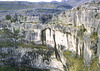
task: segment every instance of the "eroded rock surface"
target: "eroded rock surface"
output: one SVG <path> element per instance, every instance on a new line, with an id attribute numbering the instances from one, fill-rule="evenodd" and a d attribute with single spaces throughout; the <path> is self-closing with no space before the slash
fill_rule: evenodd
<path id="1" fill-rule="evenodd" d="M 73 52 L 78 57 L 82 57 L 87 66 L 89 66 L 90 62 L 92 58 L 98 58 L 100 64 L 100 1 L 96 0 L 98 1 L 90 2 L 92 3 L 87 3 L 78 7 L 73 8 L 70 10 L 66 11 L 51 19 L 47 21 L 49 23 L 47 24 L 42 24 L 40 20 L 39 21 L 39 17 L 25 16 L 18 14 L 17 16 L 17 20 L 13 20 L 15 14 L 11 14 L 12 18 L 9 20 L 5 19 L 5 18 L 7 14 L 2 16 L 0 23 L 0 28 L 6 27 L 10 29 L 11 30 L 13 30 L 13 28 L 18 29 L 20 30 L 20 34 L 22 37 L 22 38 L 18 40 L 27 44 L 32 43 L 36 45 L 45 45 L 51 48 L 55 49 L 55 52 L 53 51 L 50 57 L 51 60 L 47 66 L 46 62 L 41 62 L 41 61 L 45 55 L 41 55 L 37 53 L 36 53 L 35 54 L 33 50 L 28 51 L 24 51 L 26 48 L 22 48 L 22 51 L 18 52 L 20 51 L 17 49 L 13 50 L 14 52 L 19 53 L 23 56 L 22 53 L 23 50 L 24 57 L 19 56 L 20 57 L 19 59 L 22 59 L 22 62 L 24 61 L 23 59 L 25 59 L 27 63 L 27 59 L 25 58 L 29 57 L 28 58 L 33 60 L 28 60 L 30 61 L 32 67 L 33 66 L 34 66 L 38 67 L 43 68 L 43 67 L 48 69 L 49 67 L 53 68 L 51 65 L 54 63 L 54 68 L 58 68 L 59 69 L 63 71 L 64 70 L 63 65 L 65 65 L 65 60 L 60 58 L 63 58 L 60 54 L 63 54 L 58 52 L 62 51 L 61 50 L 67 50 Z M 35 62 L 34 57 L 30 58 L 32 57 L 30 56 L 34 54 L 34 56 L 39 55 L 39 56 L 35 57 L 38 58 L 37 60 L 36 58 L 36 64 L 31 62 Z M 17 56 L 19 55 L 15 55 L 15 57 Z M 58 66 L 59 64 L 60 66 L 60 67 Z M 4 47 L 3 50 L 4 52 Z M 53 57 L 54 59 L 51 58 Z M 58 49 L 62 49 L 60 50 Z M 48 51 L 47 49 L 46 51 Z M 59 53 L 59 55 L 57 54 Z M 19 61 L 21 60 L 17 60 Z M 27 53 L 28 52 L 30 53 Z M 48 64 L 48 61 L 47 62 Z"/>

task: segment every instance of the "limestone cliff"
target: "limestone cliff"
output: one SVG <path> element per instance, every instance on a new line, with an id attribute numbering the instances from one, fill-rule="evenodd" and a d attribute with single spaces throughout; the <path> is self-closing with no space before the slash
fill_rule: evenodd
<path id="1" fill-rule="evenodd" d="M 99 54 L 97 54 L 99 51 L 99 33 L 100 25 L 99 27 L 100 23 L 100 8 L 99 4 L 100 5 L 99 1 L 94 1 L 93 3 L 89 4 L 88 3 L 80 6 L 81 7 L 77 7 L 65 12 L 61 13 L 57 18 L 57 20 L 60 20 L 62 25 L 65 24 L 67 25 L 65 26 L 70 26 L 67 28 L 72 30 L 73 28 L 75 29 L 71 32 L 70 32 L 72 36 L 72 39 L 74 38 L 74 42 L 73 40 L 71 42 L 75 44 L 71 44 L 72 46 L 71 48 L 69 45 L 69 49 L 72 48 L 71 50 L 72 52 L 75 47 L 75 50 L 76 54 L 81 55 L 79 56 L 83 56 L 85 62 L 88 64 L 90 63 L 91 58 L 98 57 Z M 67 39 L 71 40 L 70 38 Z M 76 30 L 77 28 L 77 32 Z M 74 34 L 73 32 L 74 30 Z"/>
<path id="2" fill-rule="evenodd" d="M 34 48 L 35 49 L 30 48 L 26 47 L 28 48 L 23 48 L 21 47 L 17 49 L 13 48 L 0 48 L 0 55 L 1 53 L 0 58 L 0 65 L 11 65 L 13 67 L 28 67 L 33 68 L 32 71 L 34 71 L 35 68 L 42 70 L 40 71 L 44 71 L 43 69 L 47 69 L 46 71 L 68 71 L 68 69 L 66 65 L 66 58 L 64 57 L 62 52 L 60 50 L 58 53 L 58 50 L 50 48 L 48 49 L 41 49 L 41 46 L 40 49 Z"/>
<path id="3" fill-rule="evenodd" d="M 56 68 L 56 67 L 62 71 L 64 71 L 64 67 L 66 66 L 65 62 L 67 62 L 63 59 L 63 55 L 57 55 L 63 53 L 58 53 L 66 50 L 70 51 L 75 54 L 76 54 L 76 57 L 80 57 L 83 58 L 84 63 L 89 67 L 91 59 L 96 58 L 98 58 L 99 60 L 99 62 L 97 64 L 99 68 L 100 59 L 100 2 L 98 1 L 93 1 L 95 2 L 87 3 L 78 7 L 73 8 L 70 10 L 63 12 L 57 16 L 53 16 L 52 20 L 49 16 L 49 19 L 51 20 L 46 19 L 42 19 L 42 20 L 46 20 L 49 23 L 47 24 L 42 24 L 40 18 L 40 16 L 34 16 L 26 15 L 26 16 L 22 14 L 17 13 L 15 14 L 10 14 L 8 13 L 4 15 L 0 18 L 1 19 L 0 23 L 0 27 L 1 29 L 4 27 L 8 28 L 11 30 L 13 30 L 13 28 L 17 29 L 21 32 L 19 34 L 23 37 L 18 40 L 26 44 L 30 44 L 31 43 L 35 45 L 44 45 L 50 48 L 56 49 L 55 50 L 55 54 L 53 50 L 53 52 L 51 56 L 50 57 L 51 60 L 49 66 L 41 61 L 45 55 L 41 55 L 37 53 L 34 54 L 36 55 L 40 55 L 38 59 L 36 61 L 36 65 L 34 66 L 42 68 L 45 67 L 46 69 L 53 68 L 53 67 L 51 67 L 53 62 L 52 61 L 52 60 L 56 62 L 56 63 L 54 63 L 54 68 Z M 28 58 L 31 59 L 29 53 L 27 53 L 28 51 L 24 51 L 25 54 L 24 54 L 26 61 L 27 55 L 29 55 Z M 22 52 L 24 49 L 26 50 L 26 48 L 23 48 L 22 49 L 21 53 L 19 48 L 17 53 L 20 53 L 23 57 Z M 33 55 L 34 53 L 35 52 L 30 49 L 30 53 Z M 11 18 L 9 20 L 7 17 L 7 16 Z M 34 58 L 32 62 L 30 63 L 34 63 Z M 18 50 L 16 49 L 15 49 L 14 52 Z M 18 57 L 21 59 L 24 59 L 20 57 Z M 60 64 L 60 67 L 57 65 Z M 48 18 L 47 15 L 46 18 Z M 57 62 L 59 64 L 56 64 Z M 10 16 L 7 15 L 9 14 Z M 17 56 L 16 54 L 15 57 Z M 51 58 L 53 57 L 54 59 Z M 43 17 L 45 17 L 44 15 Z M 3 50 L 5 50 L 4 48 Z M 46 51 L 48 51 L 47 49 Z M 58 58 L 58 62 L 57 60 Z M 42 63 L 42 67 L 41 65 Z M 48 64 L 48 61 L 47 62 Z M 39 62 L 41 63 L 38 63 Z M 32 67 L 32 64 L 31 65 Z"/>

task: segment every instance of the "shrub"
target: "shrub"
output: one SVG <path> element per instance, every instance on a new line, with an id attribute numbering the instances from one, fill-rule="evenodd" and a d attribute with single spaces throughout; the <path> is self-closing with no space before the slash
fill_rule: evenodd
<path id="1" fill-rule="evenodd" d="M 6 20 L 11 20 L 11 16 L 10 15 L 6 15 Z"/>
<path id="2" fill-rule="evenodd" d="M 78 35 L 82 40 L 83 38 L 84 32 L 87 31 L 85 27 L 84 26 L 84 25 L 81 26 L 77 28 L 79 28 Z"/>
<path id="3" fill-rule="evenodd" d="M 92 32 L 90 36 L 91 42 L 96 42 L 98 37 L 97 32 L 93 32 L 93 34 Z"/>
<path id="4" fill-rule="evenodd" d="M 18 17 L 16 13 L 14 16 L 14 18 L 12 18 L 11 22 L 15 22 L 19 19 L 16 17 Z"/>
<path id="5" fill-rule="evenodd" d="M 98 68 L 98 65 L 97 65 L 99 61 L 98 58 L 92 58 L 90 64 L 90 71 L 100 71 L 100 68 Z"/>
<path id="6" fill-rule="evenodd" d="M 78 10 L 81 8 L 77 7 L 77 11 Z"/>

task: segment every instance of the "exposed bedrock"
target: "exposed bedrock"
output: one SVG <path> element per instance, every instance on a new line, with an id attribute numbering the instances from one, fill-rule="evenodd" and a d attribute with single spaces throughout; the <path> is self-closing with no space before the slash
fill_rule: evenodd
<path id="1" fill-rule="evenodd" d="M 47 45 L 45 46 L 51 47 L 58 50 L 60 49 L 63 50 L 67 50 L 72 52 L 77 55 L 75 56 L 78 57 L 82 57 L 85 63 L 86 63 L 88 67 L 92 58 L 98 58 L 100 64 L 100 2 L 94 2 L 90 4 L 89 3 L 82 5 L 78 7 L 73 8 L 70 10 L 64 12 L 60 14 L 56 17 L 54 17 L 53 16 L 52 21 L 48 22 L 48 24 L 39 24 L 41 23 L 38 18 L 33 17 L 31 21 L 31 18 L 26 17 L 26 21 L 24 20 L 24 16 L 22 19 L 22 16 L 19 17 L 19 20 L 14 21 L 3 19 L 3 21 L 0 21 L 1 26 L 0 24 L 1 30 L 3 26 L 5 26 L 11 29 L 15 28 L 20 30 L 20 35 L 23 37 L 20 39 L 19 40 L 26 43 L 27 44 L 31 43 L 30 42 L 36 45 L 42 44 L 43 45 Z M 59 56 L 55 56 L 59 59 Z M 57 53 L 59 52 L 55 52 L 55 54 Z"/>
<path id="2" fill-rule="evenodd" d="M 41 69 L 41 71 L 44 69 L 47 69 L 47 71 L 68 71 L 68 67 L 66 65 L 66 59 L 63 54 L 61 50 L 53 49 L 54 48 L 48 49 L 39 49 L 33 48 L 35 49 L 29 48 L 25 48 L 19 47 L 21 48 L 0 48 L 0 55 L 1 53 L 0 58 L 0 65 L 10 65 L 14 67 L 27 67 Z"/>

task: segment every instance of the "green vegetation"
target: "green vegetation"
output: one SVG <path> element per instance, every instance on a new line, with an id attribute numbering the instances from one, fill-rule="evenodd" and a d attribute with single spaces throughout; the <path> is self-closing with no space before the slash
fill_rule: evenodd
<path id="1" fill-rule="evenodd" d="M 78 28 L 80 28 L 80 32 L 84 32 L 83 33 L 86 31 L 87 31 L 85 27 L 83 25 Z"/>
<path id="2" fill-rule="evenodd" d="M 42 69 L 36 68 L 24 67 L 17 67 L 17 68 L 9 66 L 10 67 L 5 66 L 1 66 L 0 69 L 0 71 L 51 71 L 48 69 Z"/>
<path id="3" fill-rule="evenodd" d="M 11 15 L 6 15 L 5 19 L 6 17 L 6 20 L 11 20 L 11 22 L 15 22 L 19 19 L 17 19 L 17 14 L 15 14 L 14 17 L 11 17 Z M 20 20 L 19 22 L 21 23 Z M 26 17 L 25 18 L 26 20 Z"/>
<path id="4" fill-rule="evenodd" d="M 19 34 L 19 30 L 15 30 L 15 28 L 13 28 L 13 31 L 12 38 L 14 38 L 13 43 L 14 41 L 14 47 L 17 47 L 18 45 L 18 39 L 20 38 Z"/>
<path id="5" fill-rule="evenodd" d="M 52 20 L 56 22 L 58 23 L 63 21 L 60 20 Z"/>
<path id="6" fill-rule="evenodd" d="M 31 48 L 43 49 L 45 49 L 49 48 L 43 45 L 38 45 L 26 44 L 22 43 L 22 44 L 18 46 L 22 47 L 26 47 Z"/>
<path id="7" fill-rule="evenodd" d="M 13 67 L 8 67 L 2 66 L 1 68 L 0 66 L 0 71 L 17 71 L 17 69 Z"/>
<path id="8" fill-rule="evenodd" d="M 97 64 L 99 63 L 98 58 L 93 58 L 95 59 L 91 59 L 90 66 L 90 71 L 100 71 L 100 67 L 99 69 Z"/>
<path id="9" fill-rule="evenodd" d="M 1 34 L 0 38 L 2 38 L 2 40 L 0 42 L 0 47 L 23 47 L 34 48 L 41 49 L 45 49 L 49 48 L 43 45 L 36 45 L 32 44 L 32 42 L 29 44 L 25 44 L 19 41 L 18 39 L 22 37 L 19 35 L 19 30 L 18 30 L 14 28 L 13 28 L 12 32 L 10 29 L 6 29 L 6 28 L 2 30 L 0 30 L 0 36 Z M 43 33 L 43 37 L 45 33 L 45 32 L 44 30 Z M 43 38 L 43 41 L 45 41 L 45 38 Z M 33 41 L 33 43 L 34 43 L 34 42 Z"/>
<path id="10" fill-rule="evenodd" d="M 11 20 L 11 16 L 10 15 L 6 15 L 6 20 Z"/>
<path id="11" fill-rule="evenodd" d="M 84 26 L 84 25 L 76 27 L 79 28 L 78 33 L 78 37 L 79 35 L 80 39 L 83 39 L 84 33 L 85 32 L 87 31 L 85 27 Z"/>
<path id="12" fill-rule="evenodd" d="M 64 24 L 63 21 L 59 20 L 52 20 L 57 23 L 55 24 L 59 24 L 63 26 L 67 26 L 67 24 Z"/>
<path id="13" fill-rule="evenodd" d="M 52 15 L 48 14 L 50 15 L 43 14 L 40 16 L 40 20 L 43 24 L 49 21 L 52 17 Z"/>
<path id="14" fill-rule="evenodd" d="M 67 60 L 68 58 L 69 63 L 69 67 L 70 71 L 88 71 L 88 69 L 84 64 L 82 58 L 76 58 L 74 53 L 73 55 L 71 52 L 67 51 L 63 52 L 65 53 Z"/>
<path id="15" fill-rule="evenodd" d="M 49 23 L 47 24 L 52 25 L 54 23 Z"/>
<path id="16" fill-rule="evenodd" d="M 100 67 L 99 69 L 97 63 L 98 65 L 98 58 L 92 58 L 90 63 L 90 67 L 88 68 L 84 63 L 82 58 L 76 58 L 75 54 L 73 54 L 69 51 L 65 51 L 64 54 L 65 54 L 67 59 L 68 59 L 69 63 L 70 67 L 69 65 L 70 71 L 88 71 L 89 68 L 89 71 L 100 71 Z"/>
<path id="17" fill-rule="evenodd" d="M 81 8 L 77 7 L 77 11 L 78 10 Z"/>
<path id="18" fill-rule="evenodd" d="M 1 34 L 0 38 L 2 38 L 2 40 L 0 42 L 0 46 L 2 47 L 13 46 L 11 36 L 12 32 L 8 29 L 2 29 L 4 30 L 0 30 L 0 36 Z M 9 42 L 9 40 L 10 40 L 10 41 Z"/>
<path id="19" fill-rule="evenodd" d="M 82 29 L 83 32 L 87 31 L 84 26 Z"/>
<path id="20" fill-rule="evenodd" d="M 5 28 L 2 30 L 0 30 L 0 36 L 1 34 L 0 38 L 2 38 L 0 42 L 0 46 L 3 47 L 17 47 L 19 43 L 18 40 L 20 38 L 19 34 L 19 30 L 15 30 L 13 27 L 13 32 L 9 29 Z"/>
<path id="21" fill-rule="evenodd" d="M 74 25 L 74 28 L 79 28 L 79 26 Z"/>
<path id="22" fill-rule="evenodd" d="M 90 36 L 91 42 L 96 42 L 98 38 L 97 32 L 93 32 L 93 34 L 92 32 Z"/>

